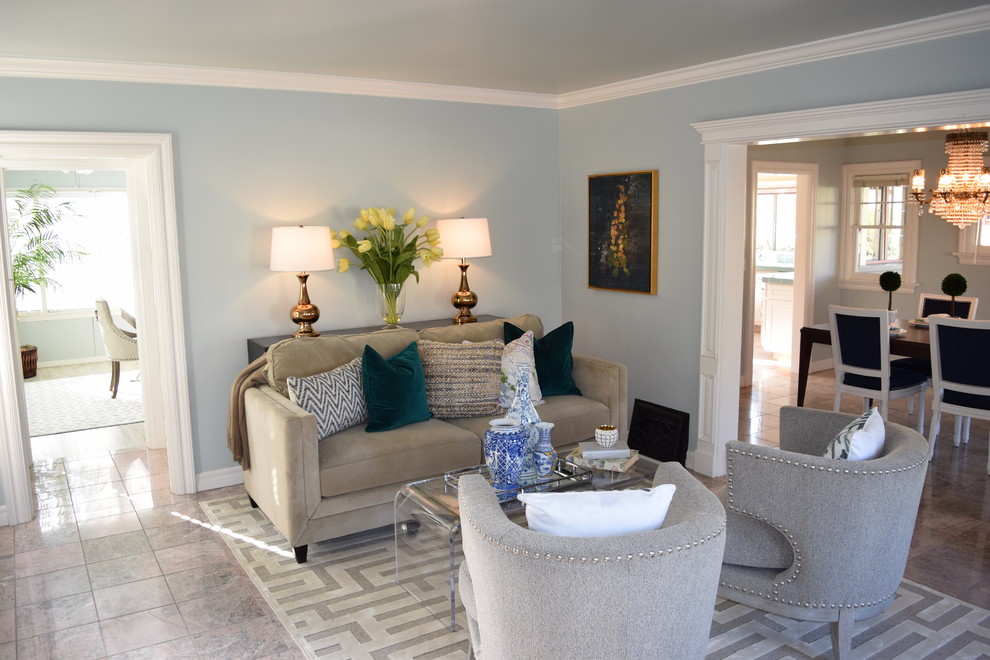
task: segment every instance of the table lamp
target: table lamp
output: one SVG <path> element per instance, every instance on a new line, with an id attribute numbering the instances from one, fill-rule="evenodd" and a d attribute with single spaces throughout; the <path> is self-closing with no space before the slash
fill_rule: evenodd
<path id="1" fill-rule="evenodd" d="M 460 311 L 451 321 L 455 324 L 476 323 L 477 319 L 470 311 L 478 302 L 477 295 L 468 288 L 466 258 L 486 257 L 492 254 L 487 218 L 461 218 L 459 219 L 443 219 L 436 221 L 445 258 L 460 258 L 461 276 L 459 290 L 452 295 L 451 300 L 454 307 Z"/>
<path id="2" fill-rule="evenodd" d="M 319 318 L 319 308 L 311 303 L 308 295 L 307 282 L 310 272 L 335 269 L 335 265 L 331 243 L 331 232 L 329 227 L 316 226 L 273 227 L 271 250 L 270 267 L 272 271 L 296 272 L 300 285 L 299 301 L 290 311 L 290 318 L 299 326 L 293 337 L 316 337 L 320 334 L 313 329 L 313 325 Z"/>

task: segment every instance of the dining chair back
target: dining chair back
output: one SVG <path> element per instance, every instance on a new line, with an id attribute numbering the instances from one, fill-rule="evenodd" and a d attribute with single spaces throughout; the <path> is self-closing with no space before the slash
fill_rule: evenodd
<path id="1" fill-rule="evenodd" d="M 959 447 L 961 439 L 968 443 L 969 435 L 969 420 L 973 418 L 990 420 L 990 327 L 990 321 L 975 321 L 934 316 L 930 321 L 932 377 L 934 392 L 932 407 L 933 416 L 929 432 L 930 460 L 934 455 L 936 441 L 940 428 L 942 412 L 955 415 L 953 444 Z M 990 458 L 986 471 L 990 476 Z M 962 428 L 965 420 L 965 433 Z"/>
<path id="2" fill-rule="evenodd" d="M 111 375 L 110 390 L 114 399 L 117 395 L 120 376 L 120 361 L 139 360 L 137 334 L 119 327 L 114 321 L 108 303 L 103 299 L 97 299 L 95 303 L 97 319 L 103 341 L 106 354 L 111 361 Z M 136 328 L 136 322 L 133 316 L 122 310 L 122 316 Z"/>
<path id="3" fill-rule="evenodd" d="M 952 297 L 944 294 L 936 294 L 922 293 L 920 297 L 917 318 L 925 319 L 934 314 L 952 314 Z M 964 297 L 956 296 L 955 301 L 955 316 L 964 319 L 975 319 L 979 299 L 975 297 Z"/>
<path id="4" fill-rule="evenodd" d="M 864 309 L 831 305 L 828 308 L 835 377 L 835 388 L 834 411 L 840 411 L 842 394 L 849 394 L 864 398 L 864 412 L 870 408 L 870 400 L 877 400 L 882 417 L 887 420 L 889 400 L 919 395 L 917 432 L 923 433 L 924 421 L 924 398 L 927 385 L 927 376 L 918 372 L 899 368 L 890 362 L 888 314 L 885 309 Z"/>

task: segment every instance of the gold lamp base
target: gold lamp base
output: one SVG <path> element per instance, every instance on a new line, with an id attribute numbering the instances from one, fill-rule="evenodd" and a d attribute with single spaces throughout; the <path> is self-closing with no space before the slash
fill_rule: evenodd
<path id="1" fill-rule="evenodd" d="M 471 313 L 471 309 L 475 307 L 478 301 L 477 295 L 469 289 L 467 277 L 467 269 L 469 264 L 463 262 L 457 266 L 461 269 L 461 279 L 458 291 L 453 294 L 451 298 L 452 305 L 459 310 L 458 314 L 452 319 L 452 323 L 458 325 L 476 322 L 478 318 Z"/>
<path id="2" fill-rule="evenodd" d="M 300 291 L 298 303 L 290 310 L 290 318 L 298 325 L 298 329 L 293 335 L 293 337 L 315 337 L 320 336 L 318 332 L 314 330 L 313 325 L 319 319 L 320 315 L 319 308 L 315 305 L 311 304 L 308 294 L 307 285 L 308 273 L 298 273 L 297 277 L 300 283 Z"/>

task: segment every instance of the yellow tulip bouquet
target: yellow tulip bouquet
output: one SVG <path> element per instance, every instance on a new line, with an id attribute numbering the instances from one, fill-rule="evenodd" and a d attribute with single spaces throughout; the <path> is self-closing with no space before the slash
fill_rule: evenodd
<path id="1" fill-rule="evenodd" d="M 360 210 L 360 217 L 353 222 L 354 228 L 365 233 L 366 237 L 360 240 L 344 229 L 334 235 L 333 248 L 345 247 L 360 261 L 362 270 L 368 271 L 381 293 L 383 305 L 383 317 L 388 327 L 397 327 L 402 311 L 399 303 L 404 282 L 411 274 L 419 281 L 415 263 L 418 258 L 426 268 L 443 255 L 438 229 L 432 228 L 422 233 L 417 232 L 431 220 L 426 215 L 416 220 L 416 208 L 409 209 L 400 222 L 396 221 L 394 208 L 372 208 Z M 345 257 L 338 261 L 338 272 L 347 272 L 352 262 Z"/>

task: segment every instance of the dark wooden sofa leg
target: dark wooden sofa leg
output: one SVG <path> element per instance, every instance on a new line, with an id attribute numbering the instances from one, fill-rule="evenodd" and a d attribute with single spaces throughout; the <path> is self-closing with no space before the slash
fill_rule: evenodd
<path id="1" fill-rule="evenodd" d="M 298 564 L 306 563 L 307 559 L 308 545 L 301 545 L 293 548 L 296 560 Z"/>
<path id="2" fill-rule="evenodd" d="M 258 505 L 253 498 L 249 495 L 249 501 L 252 508 L 258 508 Z"/>

